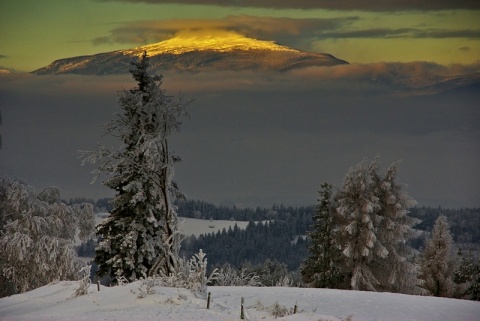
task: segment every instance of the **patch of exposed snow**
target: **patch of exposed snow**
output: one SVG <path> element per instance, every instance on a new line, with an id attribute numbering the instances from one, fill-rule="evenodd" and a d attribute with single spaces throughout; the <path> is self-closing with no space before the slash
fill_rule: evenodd
<path id="1" fill-rule="evenodd" d="M 234 228 L 235 224 L 241 229 L 245 229 L 249 222 L 245 221 L 223 220 L 209 220 L 179 217 L 179 226 L 182 233 L 188 236 L 190 235 L 194 235 L 198 237 L 199 235 L 204 234 L 215 233 L 220 232 L 224 229 L 228 230 L 230 228 Z M 96 213 L 95 218 L 96 224 L 100 223 L 101 221 L 109 216 L 109 213 Z"/>
<path id="2" fill-rule="evenodd" d="M 249 222 L 243 221 L 219 220 L 206 220 L 190 218 L 186 218 L 180 217 L 180 224 L 179 224 L 181 232 L 186 235 L 193 235 L 198 236 L 202 234 L 217 233 L 219 230 L 221 233 L 224 228 L 228 231 L 229 228 L 234 228 L 235 224 L 241 229 L 245 229 Z"/>

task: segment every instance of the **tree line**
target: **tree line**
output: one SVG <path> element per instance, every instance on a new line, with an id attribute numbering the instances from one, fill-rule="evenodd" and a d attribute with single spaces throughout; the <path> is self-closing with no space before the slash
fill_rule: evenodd
<path id="1" fill-rule="evenodd" d="M 177 203 L 179 216 L 183 217 L 208 219 L 212 218 L 226 220 L 236 217 L 252 217 L 244 231 L 236 226 L 213 233 L 208 233 L 198 236 L 191 235 L 185 237 L 181 244 L 180 253 L 182 257 L 189 257 L 202 248 L 208 255 L 209 260 L 212 264 L 210 268 L 217 267 L 228 263 L 239 269 L 244 263 L 260 264 L 268 260 L 276 261 L 287 266 L 290 272 L 297 271 L 308 253 L 307 244 L 307 235 L 314 225 L 325 226 L 321 219 L 314 224 L 315 206 L 297 207 L 288 207 L 281 204 L 272 206 L 271 208 L 241 209 L 233 207 L 220 206 L 200 200 L 183 200 Z M 422 232 L 419 237 L 408 242 L 412 247 L 420 252 L 424 249 L 426 240 L 432 231 L 436 220 L 439 216 L 444 215 L 450 223 L 450 228 L 452 239 L 465 256 L 469 253 L 476 255 L 480 246 L 480 241 L 478 237 L 480 222 L 480 208 L 445 209 L 440 207 L 410 207 L 409 216 L 422 220 L 414 227 Z M 78 246 L 77 251 L 80 256 L 91 257 L 95 255 L 96 241 L 90 240 Z M 100 201 L 108 203 L 108 198 Z M 267 248 L 274 249 L 273 251 L 266 250 Z"/>

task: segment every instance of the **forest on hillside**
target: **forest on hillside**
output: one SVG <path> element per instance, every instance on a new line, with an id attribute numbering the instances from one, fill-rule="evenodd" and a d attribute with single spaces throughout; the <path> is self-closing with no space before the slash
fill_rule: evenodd
<path id="1" fill-rule="evenodd" d="M 296 271 L 307 256 L 307 233 L 311 227 L 315 206 L 295 207 L 281 205 L 274 205 L 270 208 L 243 208 L 219 206 L 201 200 L 183 200 L 176 203 L 178 215 L 184 217 L 211 220 L 223 220 L 250 221 L 245 230 L 235 227 L 215 233 L 197 236 L 186 236 L 182 243 L 181 250 L 181 255 L 188 258 L 201 249 L 207 254 L 210 268 L 221 266 L 228 263 L 238 268 L 246 264 L 258 265 L 268 260 L 284 264 L 289 271 Z M 454 242 L 456 246 L 466 252 L 478 253 L 480 248 L 480 208 L 447 209 L 439 207 L 412 207 L 409 216 L 422 220 L 415 228 L 423 231 L 421 237 L 410 241 L 414 248 L 421 250 L 438 217 L 443 214 L 447 217 Z M 95 241 L 90 241 L 78 247 L 79 255 L 84 256 L 94 256 Z M 94 203 L 96 208 L 105 210 L 108 205 L 108 199 L 102 199 Z"/>
<path id="2" fill-rule="evenodd" d="M 235 228 L 212 234 L 188 237 L 182 244 L 182 252 L 187 257 L 201 249 L 208 253 L 209 262 L 217 267 L 227 262 L 237 267 L 247 262 L 258 264 L 268 260 L 278 261 L 286 265 L 290 271 L 297 270 L 307 255 L 307 240 L 306 236 L 312 224 L 312 219 L 316 206 L 298 207 L 288 207 L 281 205 L 275 205 L 268 209 L 251 209 L 247 208 L 243 209 L 223 207 L 218 207 L 212 204 L 201 201 L 182 201 L 177 204 L 179 216 L 186 217 L 225 220 L 231 219 L 238 220 L 247 220 L 251 222 L 245 230 Z M 480 208 L 444 209 L 440 207 L 412 207 L 409 216 L 422 220 L 420 224 L 414 227 L 424 232 L 419 238 L 411 241 L 413 247 L 419 250 L 423 249 L 425 240 L 431 231 L 437 218 L 442 214 L 447 216 L 454 242 L 464 250 L 477 252 L 480 245 Z"/>

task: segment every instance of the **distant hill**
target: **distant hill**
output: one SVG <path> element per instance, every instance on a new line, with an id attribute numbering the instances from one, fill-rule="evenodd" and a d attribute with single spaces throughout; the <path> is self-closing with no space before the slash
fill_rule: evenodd
<path id="1" fill-rule="evenodd" d="M 348 63 L 329 54 L 302 51 L 279 45 L 271 41 L 266 41 L 249 38 L 236 34 L 228 34 L 217 36 L 180 36 L 154 44 L 142 46 L 133 49 L 121 50 L 85 56 L 72 57 L 56 60 L 47 66 L 32 72 L 39 75 L 51 74 L 70 74 L 103 75 L 128 73 L 133 59 L 140 56 L 146 51 L 150 59 L 150 65 L 153 71 L 173 70 L 184 71 L 233 70 L 271 70 L 282 71 L 313 66 L 332 66 Z"/>

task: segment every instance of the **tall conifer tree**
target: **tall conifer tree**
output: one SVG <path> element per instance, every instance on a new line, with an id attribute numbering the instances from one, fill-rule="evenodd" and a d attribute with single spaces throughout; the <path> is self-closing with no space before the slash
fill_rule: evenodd
<path id="1" fill-rule="evenodd" d="M 343 254 L 344 270 L 350 281 L 351 288 L 355 290 L 365 290 L 376 291 L 379 285 L 379 281 L 372 271 L 371 263 L 375 254 L 384 258 L 389 254 L 377 240 L 376 233 L 376 226 L 380 220 L 378 214 L 379 204 L 377 199 L 370 188 L 368 169 L 367 163 L 362 162 L 348 172 L 344 180 L 343 188 L 335 195 L 337 224 L 336 233 L 336 240 Z"/>
<path id="2" fill-rule="evenodd" d="M 140 60 L 133 64 L 132 76 L 138 83 L 138 87 L 121 92 L 119 103 L 123 111 L 118 117 L 107 124 L 107 132 L 120 139 L 123 147 L 116 151 L 110 151 L 101 146 L 97 152 L 84 152 L 85 161 L 94 162 L 101 158 L 103 162 L 96 172 L 108 174 L 105 184 L 116 192 L 110 217 L 97 226 L 97 233 L 101 240 L 97 246 L 95 260 L 99 265 L 98 276 L 108 275 L 114 278 L 124 278 L 131 281 L 143 276 L 154 274 L 169 275 L 176 272 L 180 245 L 176 213 L 173 204 L 174 199 L 182 196 L 173 180 L 174 163 L 180 160 L 177 156 L 173 155 L 169 147 L 169 138 L 172 133 L 179 131 L 182 117 L 186 116 L 185 101 L 167 96 L 162 88 L 162 77 L 148 74 L 148 59 L 145 52 Z"/>
<path id="3" fill-rule="evenodd" d="M 314 287 L 323 288 L 339 288 L 342 280 L 340 272 L 336 264 L 338 264 L 338 251 L 334 244 L 333 233 L 334 224 L 333 219 L 332 196 L 332 184 L 324 183 L 321 187 L 319 203 L 316 208 L 313 218 L 313 223 L 308 234 L 310 238 L 308 250 L 310 255 L 305 261 L 302 267 L 301 273 L 305 283 Z"/>
<path id="4" fill-rule="evenodd" d="M 377 159 L 368 165 L 365 161 L 352 168 L 346 176 L 342 189 L 334 196 L 336 217 L 335 240 L 342 252 L 343 271 L 350 281 L 350 287 L 356 290 L 387 291 L 407 293 L 416 293 L 418 268 L 413 262 L 413 249 L 407 245 L 407 241 L 418 234 L 413 228 L 418 221 L 408 216 L 408 210 L 414 201 L 407 195 L 395 181 L 396 164 L 391 165 L 383 178 L 378 172 Z"/>
<path id="5" fill-rule="evenodd" d="M 418 265 L 413 262 L 414 258 L 418 252 L 407 244 L 408 240 L 415 238 L 420 236 L 420 232 L 412 227 L 420 222 L 420 220 L 408 216 L 409 210 L 416 202 L 406 193 L 403 190 L 402 186 L 396 182 L 396 176 L 398 169 L 397 163 L 394 163 L 388 167 L 384 176 L 380 176 L 378 172 L 378 164 L 376 160 L 370 165 L 371 187 L 376 198 L 378 198 L 379 209 L 378 214 L 380 218 L 376 228 L 376 233 L 377 239 L 389 254 L 384 258 L 380 255 L 376 256 L 372 265 L 380 283 L 379 290 L 384 291 L 405 293 L 412 294 L 418 294 L 419 290 L 418 273 Z"/>
<path id="6" fill-rule="evenodd" d="M 455 268 L 457 263 L 453 252 L 453 240 L 450 231 L 449 225 L 446 216 L 441 215 L 437 218 L 430 237 L 427 241 L 422 257 L 420 270 L 421 274 L 420 276 L 423 281 L 423 288 L 434 296 L 443 297 L 452 297 L 455 293 L 455 286 L 453 280 Z"/>

